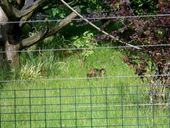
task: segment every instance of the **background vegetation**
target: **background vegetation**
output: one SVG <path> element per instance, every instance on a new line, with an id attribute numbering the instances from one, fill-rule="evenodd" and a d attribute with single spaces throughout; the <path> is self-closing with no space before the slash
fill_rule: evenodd
<path id="1" fill-rule="evenodd" d="M 165 128 L 169 127 L 169 111 L 167 105 L 169 98 L 169 93 L 167 88 L 162 92 L 162 86 L 155 85 L 167 85 L 167 77 L 163 78 L 147 77 L 147 75 L 152 75 L 159 71 L 159 75 L 163 74 L 167 63 L 169 55 L 167 52 L 169 47 L 147 48 L 136 50 L 129 48 L 122 49 L 118 46 L 123 46 L 118 42 L 113 42 L 106 36 L 100 34 L 86 23 L 78 21 L 74 21 L 58 33 L 33 46 L 28 48 L 20 53 L 20 67 L 10 70 L 5 65 L 0 72 L 0 83 L 1 87 L 0 94 L 1 114 L 0 116 L 2 121 L 0 126 L 5 128 L 18 127 L 44 127 L 46 124 L 49 127 L 61 127 L 61 116 L 63 120 L 62 123 L 63 128 L 77 125 L 82 127 L 95 126 L 110 126 L 121 127 L 125 126 L 138 127 L 161 127 Z M 168 30 L 161 27 L 156 27 L 150 26 L 151 22 L 160 23 L 154 18 L 145 18 L 147 19 L 125 20 L 94 20 L 93 22 L 112 34 L 120 36 L 120 40 L 126 41 L 136 45 L 151 45 L 164 43 L 168 44 Z M 123 3 L 115 0 L 111 1 L 81 0 L 75 0 L 73 1 L 67 1 L 73 6 L 80 9 L 82 13 L 86 17 L 95 17 L 110 16 L 114 10 L 116 16 L 127 16 L 128 14 L 122 12 Z M 140 0 L 133 0 L 126 4 L 133 10 L 133 15 L 156 14 L 160 11 L 162 11 L 162 7 L 159 2 Z M 106 68 L 106 73 L 105 78 L 86 80 L 86 74 L 90 68 Z M 46 10 L 45 14 L 50 15 L 49 19 L 58 18 L 63 18 L 68 14 L 69 10 L 59 6 L 59 8 L 54 8 L 51 10 Z M 23 31 L 27 34 L 33 34 L 43 26 L 38 22 L 34 28 L 24 26 Z M 95 108 L 90 108 L 91 102 Z M 136 33 L 138 38 L 132 36 Z M 75 106 L 77 106 L 77 114 L 75 111 Z M 33 29 L 33 32 L 30 33 L 29 29 Z M 135 26 L 142 24 L 140 28 Z M 91 125 L 91 119 L 93 117 L 93 122 Z M 44 120 L 48 120 L 45 125 Z M 108 99 L 106 104 L 106 95 Z M 58 99 L 63 96 L 62 100 Z M 106 108 L 103 104 L 108 105 Z M 165 8 L 168 6 L 164 4 Z M 167 21 L 166 18 L 162 20 Z M 24 106 L 27 110 L 23 109 Z M 60 106 L 62 104 L 66 105 Z"/>
<path id="2" fill-rule="evenodd" d="M 7 83 L 3 83 L 3 87 L 1 90 L 1 114 L 1 119 L 6 121 L 1 122 L 1 126 L 7 128 L 16 127 L 62 127 L 60 126 L 67 127 L 75 126 L 84 127 L 91 127 L 92 124 L 95 127 L 100 126 L 116 127 L 129 126 L 134 127 L 139 126 L 156 127 L 153 125 L 158 125 L 165 128 L 168 127 L 169 122 L 167 108 L 166 106 L 157 106 L 143 105 L 146 104 L 150 104 L 149 94 L 149 86 L 145 84 L 134 74 L 134 70 L 122 61 L 123 53 L 118 49 L 97 49 L 92 52 L 94 53 L 87 57 L 85 62 L 82 62 L 82 59 L 79 54 L 74 54 L 68 57 L 60 58 L 61 59 L 55 58 L 55 52 L 42 52 L 37 55 L 30 54 L 33 58 L 23 64 L 19 73 L 14 75 L 23 81 L 8 81 Z M 107 70 L 106 78 L 87 80 L 86 77 L 87 70 L 92 67 L 100 68 L 103 67 Z M 50 59 L 47 54 L 50 54 Z M 23 59 L 25 54 L 23 53 Z M 16 123 L 12 122 L 15 120 Z M 28 81 L 30 79 L 33 81 Z"/>

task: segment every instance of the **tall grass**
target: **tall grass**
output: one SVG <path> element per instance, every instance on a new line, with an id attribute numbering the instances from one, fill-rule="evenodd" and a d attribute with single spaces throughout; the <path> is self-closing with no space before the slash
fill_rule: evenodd
<path id="1" fill-rule="evenodd" d="M 15 78 L 22 81 L 6 82 L 1 90 L 0 95 L 1 113 L 0 117 L 1 121 L 0 126 L 3 128 L 11 128 L 15 127 L 19 128 L 48 127 L 91 127 L 135 127 L 145 127 L 150 128 L 154 127 L 169 128 L 169 112 L 167 107 L 163 106 L 160 107 L 143 105 L 145 104 L 149 104 L 147 88 L 138 77 L 135 77 L 133 69 L 129 68 L 122 60 L 122 55 L 119 50 L 105 49 L 98 50 L 95 50 L 94 53 L 88 56 L 85 61 L 81 59 L 81 54 L 75 53 L 64 58 L 58 58 L 60 52 L 47 52 L 22 54 L 22 66 Z M 86 80 L 86 74 L 89 68 L 106 68 L 106 74 L 105 78 Z"/>

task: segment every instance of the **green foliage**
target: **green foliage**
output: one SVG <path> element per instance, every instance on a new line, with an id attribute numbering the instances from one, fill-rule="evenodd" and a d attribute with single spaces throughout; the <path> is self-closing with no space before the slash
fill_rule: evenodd
<path id="1" fill-rule="evenodd" d="M 57 8 L 53 8 L 52 11 L 52 16 L 55 17 L 58 15 L 60 18 L 64 18 L 65 16 L 65 14 L 63 10 Z"/>
<path id="2" fill-rule="evenodd" d="M 68 48 L 70 43 L 70 41 L 68 41 L 64 38 L 65 37 L 59 34 L 55 34 L 57 35 L 51 36 L 45 39 L 41 42 L 37 44 L 36 49 L 53 49 L 64 48 Z"/>
<path id="3" fill-rule="evenodd" d="M 158 9 L 158 1 L 150 0 L 133 0 L 131 1 L 132 5 L 133 9 L 134 9 L 135 13 L 140 14 L 150 14 L 148 13 L 152 14 L 155 13 Z"/>
<path id="4" fill-rule="evenodd" d="M 84 48 L 86 49 L 83 49 L 82 55 L 84 59 L 90 55 L 93 54 L 94 51 L 93 50 L 97 45 L 96 41 L 95 41 L 93 33 L 92 33 L 88 31 L 84 32 L 82 36 L 78 37 L 78 36 L 73 37 L 73 45 L 74 47 L 79 49 Z"/>
<path id="5" fill-rule="evenodd" d="M 37 51 L 33 52 L 29 51 L 30 50 L 36 50 L 35 47 L 31 49 L 31 46 L 28 51 L 26 52 L 21 53 L 20 58 L 20 63 L 22 63 L 21 67 L 18 68 L 16 74 L 14 71 L 15 75 L 13 78 L 18 79 L 25 80 L 30 79 L 28 80 L 33 80 L 45 77 L 52 76 L 50 77 L 55 76 L 59 73 L 57 59 L 59 59 L 55 56 L 55 52 L 53 51 Z"/>
<path id="6" fill-rule="evenodd" d="M 70 6 L 71 6 L 75 9 L 81 12 L 82 13 L 92 12 L 92 11 L 96 10 L 100 10 L 105 7 L 104 5 L 104 1 L 102 0 L 69 0 L 65 2 L 68 2 Z M 52 8 L 51 10 L 51 8 L 46 10 L 46 14 L 47 12 L 51 18 L 64 18 L 69 12 L 70 14 L 70 10 L 65 6 L 63 6 L 63 4 L 60 3 L 59 5 L 61 4 L 62 6 L 58 6 L 57 8 Z M 52 1 L 55 6 L 56 2 L 57 1 Z"/>
<path id="7" fill-rule="evenodd" d="M 81 11 L 81 12 L 85 13 L 86 12 L 90 12 L 94 10 L 101 10 L 104 5 L 104 1 L 102 0 L 74 0 L 74 4 L 78 6 L 75 7 L 78 7 Z"/>
<path id="8" fill-rule="evenodd" d="M 28 63 L 24 64 L 26 65 L 22 65 L 19 73 L 18 79 L 25 80 L 30 80 L 37 79 L 41 77 L 41 72 L 42 64 L 41 63 L 37 63 L 37 65 L 32 64 Z"/>
<path id="9" fill-rule="evenodd" d="M 76 36 L 74 37 L 73 38 L 73 46 L 75 46 L 77 48 L 92 48 L 97 45 L 96 44 L 95 42 L 93 33 L 92 33 L 88 31 L 86 31 L 86 33 L 85 31 L 81 37 Z"/>

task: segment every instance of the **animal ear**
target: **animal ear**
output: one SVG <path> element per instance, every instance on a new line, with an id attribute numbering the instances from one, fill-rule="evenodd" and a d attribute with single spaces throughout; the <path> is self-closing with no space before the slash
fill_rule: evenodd
<path id="1" fill-rule="evenodd" d="M 101 68 L 101 70 L 105 71 L 105 68 Z"/>

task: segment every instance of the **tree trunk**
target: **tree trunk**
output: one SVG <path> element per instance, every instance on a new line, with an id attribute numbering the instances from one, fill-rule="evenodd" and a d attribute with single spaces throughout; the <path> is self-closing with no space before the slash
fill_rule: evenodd
<path id="1" fill-rule="evenodd" d="M 4 58 L 3 49 L 4 48 L 0 47 L 0 69 L 2 67 L 4 63 Z"/>
<path id="2" fill-rule="evenodd" d="M 5 54 L 1 56 L 0 54 L 0 61 L 5 65 L 3 66 L 7 65 L 3 63 L 5 61 L 1 61 L 3 58 L 4 55 L 6 57 L 4 57 L 7 63 L 10 67 L 15 68 L 19 65 L 19 54 L 18 50 L 25 49 L 23 48 L 29 47 L 34 44 L 41 40 L 42 40 L 56 33 L 62 28 L 71 22 L 77 15 L 74 11 L 70 14 L 58 24 L 54 27 L 50 29 L 49 28 L 48 22 L 46 22 L 44 29 L 40 31 L 33 36 L 25 38 L 26 39 L 21 39 L 22 32 L 21 34 L 21 30 L 20 32 L 21 26 L 19 26 L 19 23 L 8 23 L 8 21 L 18 21 L 22 19 L 24 17 L 34 12 L 36 7 L 38 7 L 45 2 L 47 1 L 45 0 L 36 0 L 34 6 L 33 6 L 23 11 L 24 10 L 19 11 L 19 13 L 16 9 L 15 12 L 12 14 L 11 14 L 7 12 L 11 10 L 5 11 L 8 9 L 4 7 L 3 9 L 0 6 L 0 36 L 3 38 L 0 38 L 0 40 L 2 40 L 0 45 L 5 52 Z M 8 1 L 6 1 L 5 5 L 9 7 L 7 8 L 10 9 L 10 6 L 8 6 Z M 4 8 L 5 12 L 3 11 Z M 16 15 L 13 14 L 16 13 Z"/>
<path id="3" fill-rule="evenodd" d="M 6 61 L 9 66 L 14 68 L 15 66 L 19 64 L 19 58 L 18 49 L 16 41 L 16 37 L 18 38 L 19 31 L 18 27 L 20 27 L 16 24 L 14 24 L 8 23 L 9 18 L 8 20 L 8 18 L 0 6 L 0 22 L 3 22 L 0 25 L 0 44 L 1 42 L 0 47 L 1 49 L 0 50 L 5 50 L 5 54 L 1 54 L 0 52 L 0 64 L 4 65 L 5 67 L 4 63 L 5 64 L 4 62 Z"/>
<path id="4" fill-rule="evenodd" d="M 15 39 L 15 31 L 16 33 L 18 32 L 16 27 L 15 29 L 15 26 L 17 25 L 13 24 L 5 24 L 7 25 L 2 25 L 1 29 L 2 33 L 2 49 L 5 50 L 5 55 L 4 53 L 1 57 L 3 56 L 3 58 L 11 68 L 15 68 L 19 63 L 19 55 L 18 48 L 19 50 L 17 43 L 16 44 L 17 39 Z M 15 30 L 16 28 L 16 32 Z"/>

